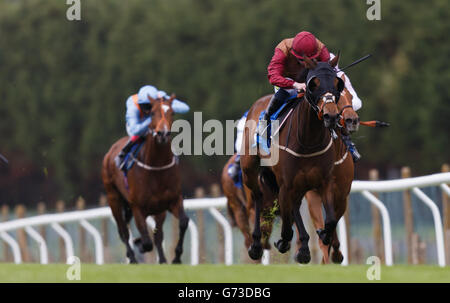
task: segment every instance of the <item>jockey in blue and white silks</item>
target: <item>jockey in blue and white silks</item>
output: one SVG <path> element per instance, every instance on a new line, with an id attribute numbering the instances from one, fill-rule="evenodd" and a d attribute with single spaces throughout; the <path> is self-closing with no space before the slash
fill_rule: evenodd
<path id="1" fill-rule="evenodd" d="M 158 91 L 154 86 L 146 85 L 141 88 L 138 93 L 129 97 L 126 102 L 126 130 L 130 138 L 115 159 L 117 166 L 122 169 L 123 161 L 126 155 L 131 149 L 135 143 L 143 139 L 146 135 L 148 131 L 148 128 L 151 122 L 151 107 L 149 97 L 153 99 L 162 98 L 169 99 L 170 97 L 163 91 Z M 177 99 L 174 99 L 172 103 L 172 108 L 175 113 L 185 113 L 189 111 L 189 106 L 184 102 Z"/>
<path id="2" fill-rule="evenodd" d="M 239 175 L 240 169 L 240 158 L 243 135 L 245 125 L 248 113 L 248 111 L 244 113 L 244 114 L 238 122 L 236 127 L 237 131 L 235 145 L 236 154 L 237 154 L 232 164 L 228 169 L 228 173 L 233 180 L 237 183 L 237 179 Z"/>

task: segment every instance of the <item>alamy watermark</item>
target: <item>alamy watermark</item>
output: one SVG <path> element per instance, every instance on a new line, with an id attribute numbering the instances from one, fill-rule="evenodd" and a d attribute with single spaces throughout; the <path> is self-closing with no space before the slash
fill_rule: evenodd
<path id="1" fill-rule="evenodd" d="M 66 0 L 66 4 L 70 6 L 67 10 L 66 12 L 66 16 L 67 20 L 72 21 L 76 20 L 79 21 L 81 20 L 81 0 Z"/>
<path id="2" fill-rule="evenodd" d="M 267 139 L 267 136 L 271 136 L 271 147 L 268 153 L 264 149 L 259 148 L 262 166 L 271 166 L 277 164 L 279 159 L 279 148 L 271 148 L 278 144 L 279 130 L 279 120 L 271 121 L 272 134 L 267 134 L 267 122 L 263 120 L 258 122 L 252 120 L 248 120 L 241 124 L 237 121 L 231 120 L 226 120 L 225 125 L 219 120 L 213 119 L 203 122 L 202 112 L 194 112 L 193 128 L 188 120 L 178 119 L 174 121 L 171 128 L 171 132 L 175 134 L 171 143 L 172 152 L 176 155 L 226 155 L 231 156 L 236 153 L 241 155 L 246 154 L 253 155 L 257 155 L 258 149 L 256 143 Z M 257 141 L 257 139 L 257 127 L 261 135 Z M 249 136 L 243 136 L 247 129 Z M 235 127 L 238 131 L 235 137 Z"/>
<path id="3" fill-rule="evenodd" d="M 381 280 L 381 261 L 379 257 L 375 256 L 369 256 L 371 257 L 367 258 L 366 264 L 371 265 L 368 269 L 366 273 L 366 275 L 367 279 L 372 281 L 375 280 Z"/>
<path id="4" fill-rule="evenodd" d="M 366 14 L 367 19 L 371 21 L 377 20 L 381 20 L 381 0 L 367 0 L 366 3 L 367 5 L 371 5 L 370 6 L 367 11 Z"/>
<path id="5" fill-rule="evenodd" d="M 70 256 L 68 259 L 68 264 L 70 264 L 70 265 L 66 272 L 66 276 L 67 280 L 71 281 L 78 280 L 78 281 L 81 280 L 81 263 L 79 258 L 75 256 Z"/>

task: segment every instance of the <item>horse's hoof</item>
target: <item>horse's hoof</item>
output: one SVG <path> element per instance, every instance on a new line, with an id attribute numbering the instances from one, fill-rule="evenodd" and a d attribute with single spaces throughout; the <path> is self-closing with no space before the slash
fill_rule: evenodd
<path id="1" fill-rule="evenodd" d="M 153 249 L 153 244 L 151 242 L 147 242 L 142 244 L 143 252 L 143 253 L 147 252 L 151 252 Z"/>
<path id="2" fill-rule="evenodd" d="M 142 255 L 143 253 L 152 251 L 153 247 L 153 246 L 152 242 L 144 242 L 140 239 L 142 238 L 136 238 L 134 241 L 135 246 L 137 246 L 139 250 L 139 251 Z"/>
<path id="3" fill-rule="evenodd" d="M 252 244 L 249 249 L 248 251 L 249 257 L 253 260 L 260 260 L 262 257 L 263 253 L 263 249 L 261 244 Z"/>
<path id="4" fill-rule="evenodd" d="M 130 264 L 138 264 L 138 262 L 136 258 L 134 257 L 136 256 L 127 256 L 129 263 Z"/>
<path id="5" fill-rule="evenodd" d="M 296 261 L 301 264 L 306 264 L 310 262 L 311 261 L 311 257 L 310 252 L 308 248 L 300 248 L 297 253 L 295 257 Z"/>
<path id="6" fill-rule="evenodd" d="M 290 243 L 289 241 L 285 241 L 281 239 L 274 243 L 274 245 L 278 250 L 281 253 L 286 253 L 289 249 L 290 251 Z"/>
<path id="7" fill-rule="evenodd" d="M 172 264 L 182 264 L 182 263 L 180 258 L 174 258 L 172 262 Z"/>
<path id="8" fill-rule="evenodd" d="M 331 255 L 332 262 L 336 264 L 340 264 L 342 263 L 344 258 L 342 254 L 338 249 L 338 251 L 334 250 L 333 249 L 332 257 Z"/>

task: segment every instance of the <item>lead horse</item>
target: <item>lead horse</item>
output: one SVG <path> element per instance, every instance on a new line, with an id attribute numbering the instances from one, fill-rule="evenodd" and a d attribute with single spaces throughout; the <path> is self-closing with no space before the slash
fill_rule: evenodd
<path id="1" fill-rule="evenodd" d="M 228 213 L 234 226 L 238 226 L 244 237 L 245 246 L 249 248 L 251 244 L 251 236 L 249 222 L 254 220 L 254 207 L 247 208 L 244 191 L 234 185 L 234 182 L 228 174 L 228 168 L 230 164 L 234 163 L 235 154 L 227 162 L 223 168 L 221 181 L 224 193 L 227 198 Z M 335 165 L 333 171 L 335 203 L 334 202 L 337 221 L 341 217 L 347 206 L 347 198 L 349 194 L 354 173 L 354 169 L 353 162 L 344 143 L 340 140 L 334 140 L 335 150 Z M 340 115 L 340 125 L 342 132 L 354 132 L 358 130 L 360 120 L 352 105 L 352 95 L 345 87 L 337 103 Z M 262 238 L 262 244 L 264 249 L 270 249 L 269 239 L 272 231 L 274 216 L 278 214 L 273 211 L 275 205 L 269 198 L 263 200 L 266 202 L 262 207 L 262 220 L 261 224 Z M 324 225 L 322 211 L 322 200 L 316 191 L 313 190 L 306 193 L 305 198 L 306 198 L 311 219 L 316 230 L 323 229 Z M 335 263 L 341 263 L 343 259 L 342 254 L 339 249 L 340 244 L 337 235 L 333 235 L 331 246 L 333 247 L 333 252 L 330 259 Z M 319 238 L 319 246 L 323 254 L 322 263 L 329 263 L 329 246 L 325 246 Z M 276 198 L 270 191 L 268 194 Z M 343 74 L 340 79 L 345 79 Z M 298 239 L 299 248 L 301 244 Z"/>
<path id="2" fill-rule="evenodd" d="M 155 217 L 156 227 L 154 238 L 159 258 L 159 263 L 167 263 L 162 247 L 163 233 L 163 225 L 168 209 L 179 221 L 179 239 L 175 251 L 175 256 L 172 263 L 181 263 L 181 257 L 183 250 L 183 241 L 189 220 L 184 210 L 181 189 L 179 166 L 171 149 L 170 131 L 173 120 L 173 112 L 171 105 L 175 97 L 173 94 L 169 100 L 149 98 L 152 109 L 151 110 L 152 121 L 142 147 L 134 161 L 135 162 L 125 178 L 123 173 L 116 167 L 114 159 L 126 142 L 127 136 L 114 143 L 103 159 L 102 178 L 107 194 L 108 202 L 117 225 L 119 234 L 122 241 L 126 246 L 126 254 L 132 264 L 137 262 L 134 252 L 129 242 L 129 224 L 133 216 L 141 237 L 134 240 L 134 244 L 138 247 L 141 253 L 148 252 L 154 248 L 147 227 L 146 218 L 151 215 Z"/>
<path id="3" fill-rule="evenodd" d="M 336 56 L 329 64 L 321 62 L 317 63 L 309 59 L 305 60 L 308 70 L 306 95 L 295 108 L 290 118 L 291 124 L 289 128 L 284 128 L 279 131 L 279 142 L 286 142 L 285 147 L 273 142 L 272 148 L 281 148 L 284 152 L 280 153 L 278 163 L 265 167 L 260 166 L 260 161 L 264 156 L 258 151 L 254 151 L 253 139 L 258 119 L 267 102 L 267 97 L 259 99 L 251 108 L 248 114 L 247 121 L 253 121 L 244 129 L 243 149 L 244 153 L 241 158 L 241 164 L 248 205 L 254 205 L 255 210 L 254 229 L 252 235 L 253 242 L 249 249 L 249 257 L 256 261 L 262 257 L 263 249 L 261 242 L 261 228 L 260 219 L 263 202 L 269 196 L 263 188 L 271 188 L 273 193 L 278 199 L 282 221 L 281 239 L 274 244 L 282 254 L 289 250 L 293 234 L 292 225 L 295 220 L 299 235 L 301 246 L 296 255 L 296 260 L 301 263 L 307 263 L 311 260 L 308 244 L 309 237 L 304 226 L 299 210 L 301 202 L 307 191 L 314 189 L 319 193 L 325 206 L 326 215 L 325 228 L 318 233 L 325 245 L 329 245 L 337 224 L 334 208 L 333 185 L 332 171 L 334 164 L 335 153 L 332 136 L 332 129 L 336 127 L 339 113 L 336 104 L 344 87 L 344 82 L 338 78 L 334 69 L 340 56 Z"/>

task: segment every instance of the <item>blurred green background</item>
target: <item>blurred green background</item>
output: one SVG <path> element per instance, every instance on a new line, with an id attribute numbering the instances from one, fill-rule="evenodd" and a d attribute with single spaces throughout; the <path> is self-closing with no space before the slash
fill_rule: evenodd
<path id="1" fill-rule="evenodd" d="M 369 21 L 366 17 L 367 1 L 343 0 L 248 1 L 228 0 L 213 1 L 201 0 L 127 0 L 81 1 L 81 21 L 68 21 L 65 14 L 69 6 L 62 0 L 1 0 L 0 6 L 0 152 L 10 160 L 10 167 L 0 170 L 0 202 L 12 205 L 19 203 L 32 205 L 41 200 L 52 203 L 58 199 L 73 201 L 79 196 L 85 197 L 88 204 L 96 201 L 103 190 L 100 174 L 102 158 L 112 144 L 125 134 L 125 100 L 143 85 L 152 84 L 170 93 L 174 92 L 192 108 L 189 114 L 176 117 L 191 120 L 195 111 L 203 112 L 203 119 L 236 120 L 261 96 L 273 92 L 267 78 L 267 67 L 276 45 L 282 40 L 304 30 L 312 32 L 334 52 L 341 50 L 341 67 L 369 53 L 374 57 L 348 70 L 352 83 L 363 103 L 362 109 L 358 112 L 362 120 L 376 119 L 391 122 L 391 128 L 380 130 L 362 127 L 353 139 L 364 158 L 356 166 L 356 179 L 367 179 L 368 168 L 379 168 L 381 178 L 394 177 L 389 173 L 405 165 L 411 166 L 414 175 L 439 172 L 442 163 L 450 161 L 450 73 L 449 62 L 450 2 L 446 0 L 420 1 L 381 0 L 381 21 Z M 219 182 L 220 172 L 228 156 L 182 156 L 184 196 L 191 196 L 195 188 Z"/>

